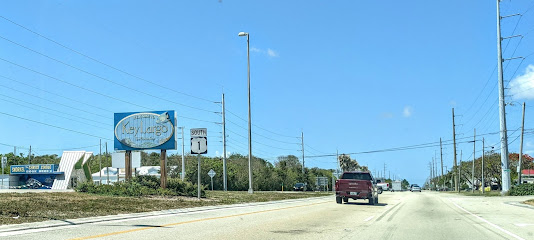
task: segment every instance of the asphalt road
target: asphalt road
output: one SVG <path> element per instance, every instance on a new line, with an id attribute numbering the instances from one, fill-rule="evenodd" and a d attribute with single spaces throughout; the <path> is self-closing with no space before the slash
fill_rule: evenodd
<path id="1" fill-rule="evenodd" d="M 367 205 L 365 201 L 350 201 L 346 204 L 336 204 L 333 196 L 317 198 L 281 201 L 266 203 L 245 204 L 187 209 L 149 213 L 91 218 L 68 221 L 60 221 L 37 223 L 14 226 L 0 226 L 0 239 L 193 239 L 385 239 L 527 239 L 534 239 L 534 208 L 517 203 L 534 197 L 468 197 L 455 194 L 428 192 L 417 193 L 405 192 L 385 192 L 379 196 L 380 205 Z"/>

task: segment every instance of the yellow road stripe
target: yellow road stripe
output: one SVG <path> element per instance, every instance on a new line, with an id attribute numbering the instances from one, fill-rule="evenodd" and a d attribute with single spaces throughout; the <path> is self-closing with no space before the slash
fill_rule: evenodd
<path id="1" fill-rule="evenodd" d="M 328 201 L 316 203 L 311 204 L 303 205 L 288 207 L 273 209 L 259 211 L 239 214 L 225 216 L 208 218 L 193 220 L 173 223 L 157 226 L 146 227 L 138 228 L 127 230 L 108 233 L 103 234 L 84 237 L 71 239 L 72 240 L 79 240 L 90 239 L 122 234 L 139 231 L 151 229 L 160 227 L 164 227 L 180 225 L 191 223 L 201 222 L 205 221 L 221 219 L 236 217 L 261 213 L 270 212 L 289 209 L 309 206 L 327 203 Z"/>

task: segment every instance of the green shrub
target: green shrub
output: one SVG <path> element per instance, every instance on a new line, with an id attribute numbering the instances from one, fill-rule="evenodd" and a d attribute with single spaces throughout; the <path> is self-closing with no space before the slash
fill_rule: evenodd
<path id="1" fill-rule="evenodd" d="M 186 196 L 197 197 L 197 185 L 195 185 L 190 182 L 183 182 L 179 179 L 175 178 L 169 178 L 167 182 L 167 189 L 163 189 L 159 187 L 160 183 L 158 178 L 153 176 L 142 176 L 134 178 L 128 182 L 121 182 L 108 185 L 96 185 L 91 182 L 79 183 L 75 190 L 79 192 L 85 192 L 95 194 L 103 195 L 126 196 L 138 197 L 151 195 L 170 196 Z M 201 197 L 205 197 L 206 195 L 205 191 L 206 187 L 203 184 L 201 191 Z"/>
<path id="2" fill-rule="evenodd" d="M 132 182 L 136 182 L 142 185 L 151 189 L 158 190 L 156 189 L 160 188 L 160 179 L 155 176 L 139 176 L 132 179 Z"/>
<path id="3" fill-rule="evenodd" d="M 514 196 L 521 196 L 530 195 L 534 195 L 534 184 L 521 184 L 517 186 L 512 186 L 512 187 L 509 192 L 509 195 Z"/>
<path id="4" fill-rule="evenodd" d="M 177 178 L 171 178 L 167 179 L 167 187 L 168 189 L 173 191 L 177 194 L 183 196 L 197 196 L 197 185 L 190 182 L 184 182 Z M 204 186 L 201 186 L 201 197 L 205 197 L 205 192 L 206 186 L 202 185 Z"/>

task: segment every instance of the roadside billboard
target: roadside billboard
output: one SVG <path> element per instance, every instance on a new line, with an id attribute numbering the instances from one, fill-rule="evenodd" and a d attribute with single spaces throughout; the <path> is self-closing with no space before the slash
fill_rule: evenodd
<path id="1" fill-rule="evenodd" d="M 176 149 L 175 131 L 176 121 L 175 113 L 172 109 L 171 111 L 132 112 L 120 113 L 115 113 L 114 116 L 114 150 L 132 150 L 155 149 L 159 149 L 172 150 Z"/>

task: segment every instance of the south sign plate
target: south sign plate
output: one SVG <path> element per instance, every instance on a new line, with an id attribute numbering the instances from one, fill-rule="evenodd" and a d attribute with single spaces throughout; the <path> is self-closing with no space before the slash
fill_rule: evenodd
<path id="1" fill-rule="evenodd" d="M 196 128 L 190 130 L 191 142 L 191 154 L 207 154 L 207 129 L 205 128 Z"/>
<path id="2" fill-rule="evenodd" d="M 175 123 L 174 111 L 156 111 L 154 112 L 122 113 L 115 113 L 115 142 L 114 140 L 115 149 L 120 150 L 158 149 L 176 149 L 175 133 L 174 129 Z"/>

